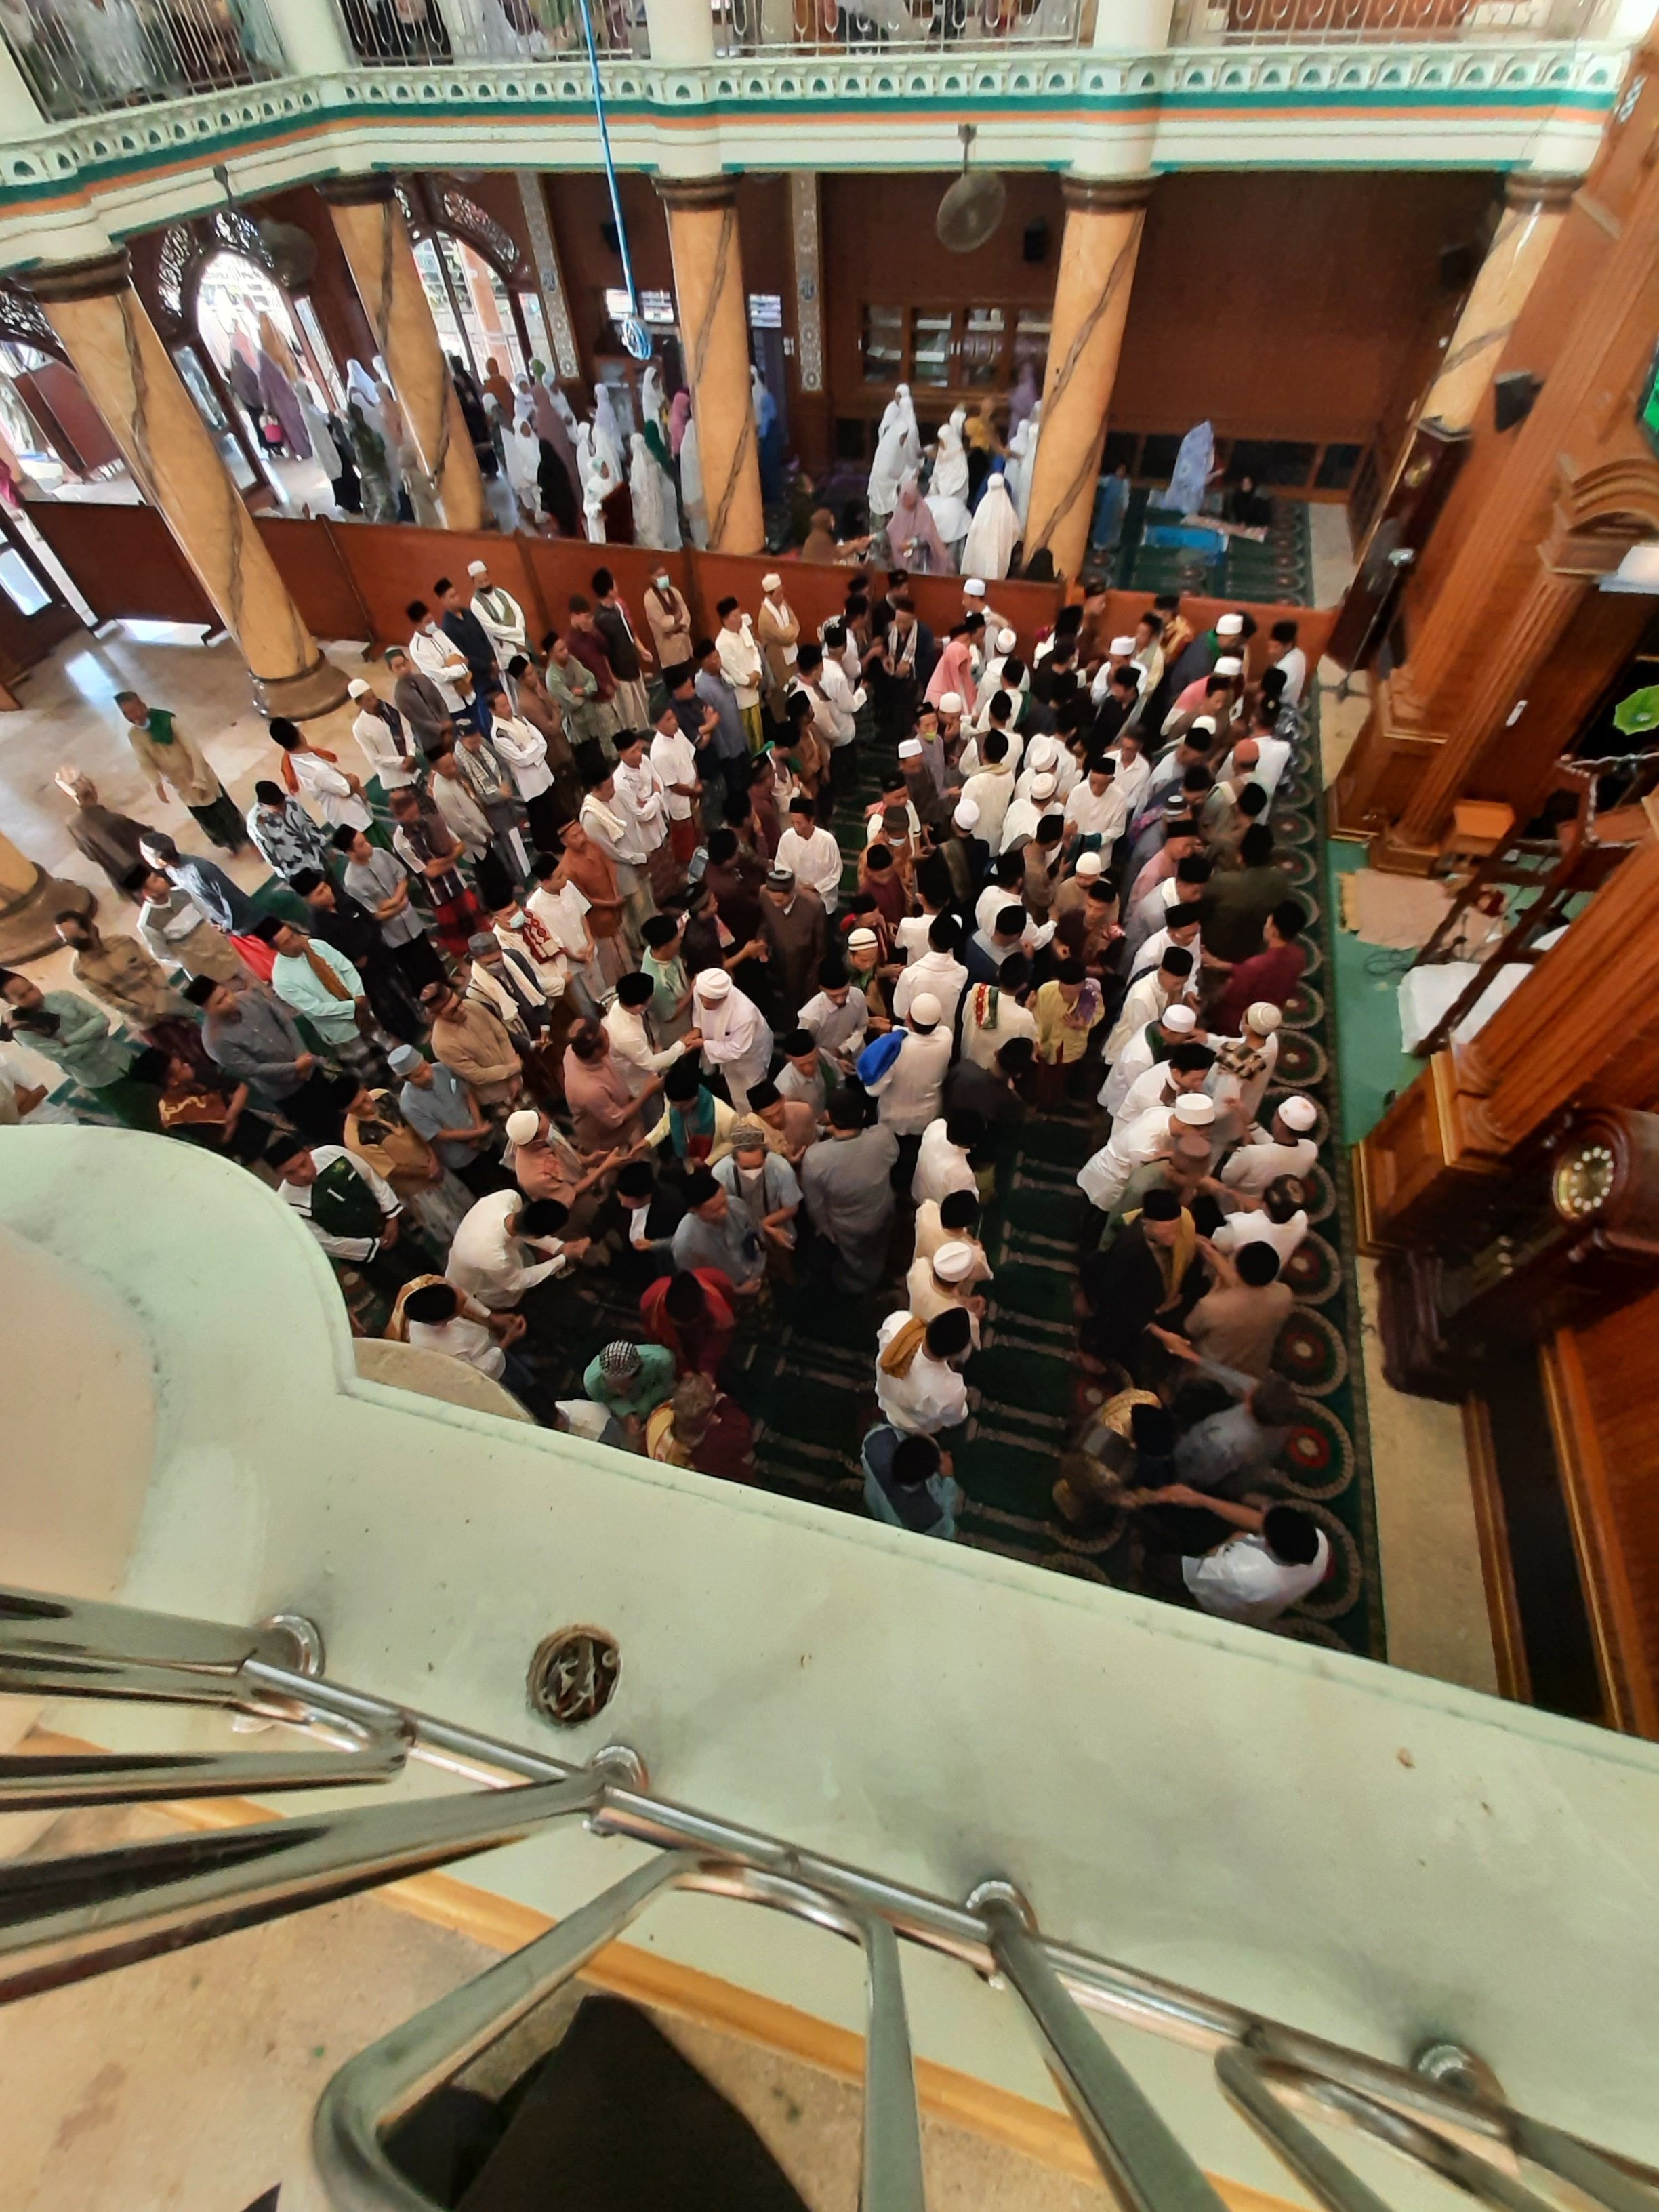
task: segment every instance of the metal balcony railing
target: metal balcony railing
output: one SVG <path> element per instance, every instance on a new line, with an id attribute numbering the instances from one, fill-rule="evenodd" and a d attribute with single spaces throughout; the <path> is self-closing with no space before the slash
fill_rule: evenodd
<path id="1" fill-rule="evenodd" d="M 1601 0 L 1176 0 L 1170 44 L 1177 48 L 1226 44 L 1390 44 L 1446 41 L 1572 40 L 1590 35 L 1603 9 Z"/>
<path id="2" fill-rule="evenodd" d="M 359 61 L 372 66 L 425 62 L 501 63 L 537 61 L 586 55 L 580 0 L 336 0 L 348 40 Z M 596 47 L 600 54 L 648 57 L 643 0 L 590 0 Z"/>
<path id="3" fill-rule="evenodd" d="M 829 54 L 872 47 L 981 48 L 1020 46 L 1076 46 L 1093 17 L 1097 0 L 722 0 L 715 13 L 716 47 L 727 53 L 756 53 L 782 48 Z"/>
<path id="4" fill-rule="evenodd" d="M 1559 2212 L 1522 2174 L 1529 2167 L 1609 2212 L 1659 2212 L 1654 2179 L 1506 2106 L 1477 2060 L 1440 2044 L 1408 2071 L 1043 1936 L 1012 1883 L 992 1878 L 957 1905 L 651 1795 L 635 1754 L 613 1746 L 581 1768 L 320 1680 L 322 1642 L 312 1626 L 292 1617 L 246 1629 L 0 1589 L 0 1692 L 211 1706 L 262 1717 L 340 1748 L 219 1755 L 23 1754 L 0 1758 L 0 1812 L 381 1784 L 417 1759 L 468 1780 L 471 1790 L 0 1866 L 0 2003 L 428 1869 L 572 1821 L 653 1846 L 658 1855 L 536 1939 L 347 2063 L 323 2094 L 313 2132 L 317 2166 L 339 2212 L 434 2212 L 388 2157 L 385 2140 L 395 2124 L 584 1966 L 665 1890 L 696 1890 L 786 1912 L 861 1946 L 868 1990 L 862 2212 L 925 2212 L 919 2118 L 897 1944 L 909 1942 L 1000 1981 L 1020 2008 L 1106 2181 L 1124 2212 L 1224 2212 L 1216 2190 L 1089 2021 L 1087 2011 L 1214 2053 L 1217 2086 L 1328 2212 L 1389 2212 L 1386 2203 L 1298 2114 L 1346 2124 L 1503 2212 Z"/>
<path id="5" fill-rule="evenodd" d="M 263 0 L 11 0 L 0 11 L 0 30 L 44 114 L 56 121 L 262 82 L 284 74 L 289 64 Z"/>

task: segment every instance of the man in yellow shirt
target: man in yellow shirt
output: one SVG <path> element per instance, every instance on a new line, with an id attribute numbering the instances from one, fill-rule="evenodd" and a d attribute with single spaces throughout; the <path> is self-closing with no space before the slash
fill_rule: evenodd
<path id="1" fill-rule="evenodd" d="M 1078 957 L 1062 960 L 1054 978 L 1039 988 L 1032 1004 L 1037 1026 L 1036 1103 L 1040 1111 L 1053 1110 L 1061 1103 L 1066 1089 L 1066 1070 L 1083 1059 L 1093 1029 L 1102 1021 L 1104 1011 L 1102 988 Z"/>

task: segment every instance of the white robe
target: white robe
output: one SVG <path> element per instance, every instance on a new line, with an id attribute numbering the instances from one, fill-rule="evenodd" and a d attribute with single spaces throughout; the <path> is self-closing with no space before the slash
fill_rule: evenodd
<path id="1" fill-rule="evenodd" d="M 763 1080 L 768 1073 L 774 1048 L 774 1035 L 751 1000 L 735 985 L 723 999 L 710 1001 L 697 992 L 694 998 L 694 1023 L 703 1034 L 702 1059 L 706 1071 L 725 1074 L 733 1103 L 740 1113 L 747 1109 L 749 1087 Z"/>
<path id="2" fill-rule="evenodd" d="M 609 386 L 601 381 L 596 387 L 592 426 L 594 448 L 608 467 L 613 485 L 623 482 L 626 471 L 623 437 Z"/>
<path id="3" fill-rule="evenodd" d="M 642 434 L 635 433 L 631 440 L 631 459 L 629 479 L 636 544 L 654 549 L 669 550 L 678 547 L 679 535 L 677 519 L 671 533 L 672 489 L 649 449 Z"/>
<path id="4" fill-rule="evenodd" d="M 1035 433 L 1030 419 L 1021 422 L 1008 442 L 1005 471 L 1007 487 L 1022 532 L 1025 526 L 1029 507 L 1032 447 Z"/>
<path id="5" fill-rule="evenodd" d="M 538 471 L 540 457 L 538 441 L 532 422 L 520 422 L 505 434 L 503 441 L 507 473 L 515 492 L 532 511 L 539 511 Z"/>
<path id="6" fill-rule="evenodd" d="M 993 580 L 1006 577 L 1013 550 L 1022 526 L 1001 471 L 991 475 L 977 509 L 974 513 L 961 556 L 963 569 L 974 575 Z"/>
<path id="7" fill-rule="evenodd" d="M 927 502 L 942 540 L 947 547 L 959 547 L 969 532 L 972 519 L 965 501 L 969 476 L 962 434 L 966 411 L 957 408 L 939 433 L 937 455 Z"/>

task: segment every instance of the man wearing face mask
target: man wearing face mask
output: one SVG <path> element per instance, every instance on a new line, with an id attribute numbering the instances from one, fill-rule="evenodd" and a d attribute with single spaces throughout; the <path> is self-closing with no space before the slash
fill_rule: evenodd
<path id="1" fill-rule="evenodd" d="M 658 665 L 664 670 L 690 662 L 692 641 L 690 616 L 685 599 L 672 582 L 666 565 L 659 562 L 644 593 L 644 611 L 654 642 Z"/>

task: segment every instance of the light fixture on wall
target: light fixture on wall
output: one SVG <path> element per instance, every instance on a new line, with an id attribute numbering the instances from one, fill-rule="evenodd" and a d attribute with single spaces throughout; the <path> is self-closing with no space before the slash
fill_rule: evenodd
<path id="1" fill-rule="evenodd" d="M 615 166 L 611 146 L 597 48 L 588 0 L 578 0 L 589 66 L 591 88 L 623 276 L 629 304 L 628 312 L 615 321 L 624 348 L 631 357 L 642 362 L 651 358 L 652 336 L 641 313 Z"/>
<path id="2" fill-rule="evenodd" d="M 936 215 L 936 234 L 947 250 L 965 254 L 984 245 L 999 228 L 1006 210 L 1006 190 L 1001 176 L 993 170 L 969 171 L 969 155 L 975 134 L 975 125 L 963 125 L 957 130 L 963 146 L 963 173 L 944 195 Z"/>

